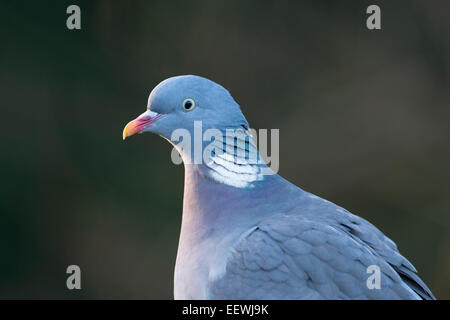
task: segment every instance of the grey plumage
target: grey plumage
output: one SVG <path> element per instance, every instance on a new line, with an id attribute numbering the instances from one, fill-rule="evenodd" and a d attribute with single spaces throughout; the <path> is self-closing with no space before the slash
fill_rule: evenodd
<path id="1" fill-rule="evenodd" d="M 432 294 L 417 276 L 414 267 L 398 253 L 396 246 L 377 229 L 366 221 L 330 203 L 325 205 L 317 203 L 314 210 L 307 212 L 299 210 L 284 214 L 277 214 L 258 223 L 247 236 L 236 244 L 224 277 L 210 284 L 211 297 L 223 299 L 238 298 L 265 299 L 269 298 L 282 299 L 402 299 L 431 298 Z M 369 265 L 378 265 L 382 272 L 381 289 L 367 289 L 366 282 L 368 275 L 366 271 Z M 333 215 L 332 219 L 321 214 L 324 210 Z M 324 200 L 314 198 L 306 201 L 319 202 Z"/>
<path id="2" fill-rule="evenodd" d="M 365 220 L 330 202 L 304 191 L 278 175 L 259 175 L 264 164 L 233 163 L 238 157 L 225 153 L 220 157 L 212 157 L 208 164 L 192 164 L 190 155 L 181 151 L 185 166 L 185 184 L 182 225 L 176 265 L 174 294 L 176 299 L 434 299 L 432 293 L 417 275 L 414 266 L 399 253 L 395 244 L 374 226 Z M 170 141 L 173 129 L 182 128 L 193 133 L 193 122 L 200 119 L 207 128 L 216 128 L 224 132 L 229 128 L 247 129 L 248 124 L 239 107 L 225 89 L 209 80 L 194 75 L 169 78 L 156 87 L 151 93 L 146 114 L 158 120 L 141 130 L 158 133 Z M 370 289 L 366 284 L 369 275 L 368 266 L 379 266 L 381 273 L 381 289 Z M 191 112 L 180 111 L 180 105 L 187 96 L 198 102 L 198 106 Z M 246 143 L 244 153 L 249 154 L 252 143 Z M 124 137 L 130 135 L 128 125 L 124 132 Z M 218 139 L 217 143 L 224 147 L 224 141 Z"/>

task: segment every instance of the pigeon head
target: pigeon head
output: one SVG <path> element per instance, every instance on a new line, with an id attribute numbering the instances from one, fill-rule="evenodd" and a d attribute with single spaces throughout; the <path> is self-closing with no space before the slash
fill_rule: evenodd
<path id="1" fill-rule="evenodd" d="M 195 121 L 201 121 L 203 130 L 211 128 L 223 131 L 229 128 L 248 128 L 248 124 L 238 105 L 227 90 L 215 82 L 199 76 L 189 75 L 168 78 L 157 85 L 152 91 L 148 99 L 147 111 L 142 114 L 132 121 L 127 124 L 123 132 L 123 139 L 128 137 L 137 133 L 150 132 L 160 135 L 170 141 L 172 133 L 177 129 L 186 129 L 193 135 Z"/>

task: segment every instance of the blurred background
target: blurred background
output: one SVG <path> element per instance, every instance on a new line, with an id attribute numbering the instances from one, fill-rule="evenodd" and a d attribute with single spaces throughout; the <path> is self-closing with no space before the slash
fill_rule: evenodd
<path id="1" fill-rule="evenodd" d="M 400 250 L 417 268 L 421 277 L 439 299 L 450 299 L 450 107 L 450 13 L 448 1 L 246 1 L 2 1 L 0 5 L 0 104 L 2 132 L 0 140 L 0 298 L 110 299 L 114 298 L 173 299 L 173 273 L 182 211 L 183 167 L 174 165 L 170 159 L 171 146 L 158 136 L 144 135 L 122 142 L 121 133 L 126 123 L 145 110 L 148 94 L 154 86 L 167 77 L 183 74 L 196 74 L 210 78 L 230 90 L 253 128 L 280 128 L 280 174 L 301 187 L 340 205 L 372 222 L 397 243 Z M 366 28 L 366 7 L 374 3 L 381 7 L 382 30 L 372 32 Z M 66 287 L 66 267 L 72 264 L 80 265 L 82 273 L 82 290 L 69 291 Z M 81 30 L 68 30 L 66 9 L 71 3 L 81 7 Z"/>

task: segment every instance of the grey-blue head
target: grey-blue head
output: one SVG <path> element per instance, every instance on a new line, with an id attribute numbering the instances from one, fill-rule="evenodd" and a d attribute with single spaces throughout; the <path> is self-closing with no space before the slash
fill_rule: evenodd
<path id="1" fill-rule="evenodd" d="M 151 132 L 158 134 L 170 140 L 172 132 L 177 129 L 187 129 L 192 135 L 194 128 L 194 121 L 202 121 L 203 129 L 215 128 L 223 131 L 231 127 L 235 129 L 240 127 L 248 128 L 248 123 L 241 111 L 239 106 L 227 90 L 215 82 L 199 76 L 189 75 L 168 78 L 157 85 L 152 91 L 148 99 L 147 111 L 127 125 L 123 132 L 123 139 L 136 133 Z"/>
<path id="2" fill-rule="evenodd" d="M 208 176 L 214 181 L 235 187 L 246 188 L 253 188 L 256 182 L 264 180 L 264 174 L 273 174 L 272 170 L 265 171 L 267 167 L 260 157 L 247 122 L 239 106 L 226 89 L 212 81 L 198 76 L 187 75 L 174 77 L 164 80 L 153 89 L 148 100 L 147 111 L 134 120 L 127 124 L 123 132 L 123 139 L 136 133 L 153 132 L 167 139 L 176 147 L 185 165 L 204 176 Z M 172 158 L 175 162 L 180 160 Z"/>

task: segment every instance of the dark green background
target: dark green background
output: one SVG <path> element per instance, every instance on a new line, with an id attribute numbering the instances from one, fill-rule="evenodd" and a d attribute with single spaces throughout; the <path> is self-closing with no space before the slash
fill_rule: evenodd
<path id="1" fill-rule="evenodd" d="M 2 1 L 0 7 L 0 104 L 1 108 L 0 169 L 0 298 L 172 298 L 173 274 L 182 209 L 183 167 L 171 164 L 169 144 L 157 136 L 145 135 L 122 141 L 121 132 L 126 123 L 145 110 L 147 95 L 156 84 L 167 77 L 182 74 L 204 75 L 228 88 L 242 108 L 253 128 L 280 128 L 280 173 L 299 186 L 328 199 L 371 221 L 397 243 L 401 252 L 412 261 L 438 298 L 450 298 L 450 138 L 450 35 L 450 14 L 448 1 L 176 1 L 106 1 Z M 382 12 L 382 31 L 370 31 L 365 28 L 366 7 L 373 3 L 380 5 Z M 80 265 L 82 272 L 82 291 L 66 290 L 66 267 L 71 264 Z M 66 28 L 66 7 L 75 3 L 81 7 L 82 30 L 72 32 Z"/>

